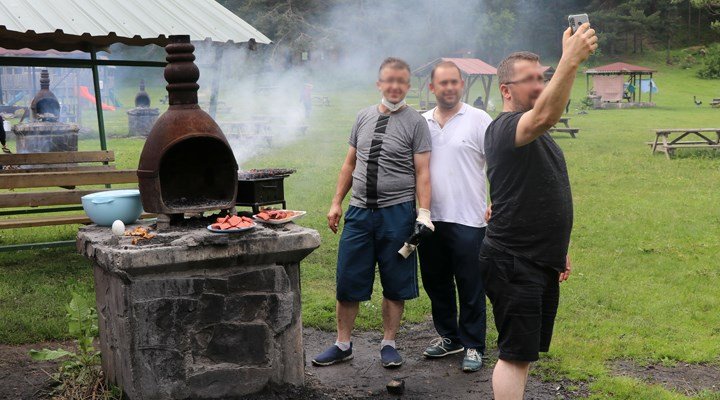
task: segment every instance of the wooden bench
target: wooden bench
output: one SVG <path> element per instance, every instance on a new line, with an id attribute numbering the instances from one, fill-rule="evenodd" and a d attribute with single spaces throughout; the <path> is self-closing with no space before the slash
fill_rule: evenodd
<path id="1" fill-rule="evenodd" d="M 35 214 L 41 214 L 77 211 L 82 210 L 81 197 L 88 194 L 105 190 L 115 184 L 138 184 L 136 170 L 119 170 L 112 164 L 115 160 L 113 151 L 79 151 L 23 154 L 0 154 L 0 164 L 3 168 L 0 172 L 0 229 L 5 229 L 72 224 L 86 224 L 91 222 L 84 213 L 79 214 L 52 216 L 31 216 Z M 43 244 L 0 247 L 1 250 L 35 247 L 44 247 Z M 71 242 L 62 242 L 44 243 L 48 247 L 64 243 L 75 243 Z"/>
<path id="2" fill-rule="evenodd" d="M 579 128 L 552 128 L 547 132 L 552 133 L 556 133 L 554 132 L 563 133 L 569 133 L 572 138 L 576 138 L 576 134 L 579 132 Z"/>
<path id="3" fill-rule="evenodd" d="M 720 98 L 714 98 L 709 104 L 712 106 L 710 107 L 716 108 L 720 107 Z"/>

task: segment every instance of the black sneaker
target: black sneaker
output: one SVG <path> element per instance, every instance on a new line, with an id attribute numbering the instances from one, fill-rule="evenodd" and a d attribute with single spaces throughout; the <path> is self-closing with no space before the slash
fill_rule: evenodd
<path id="1" fill-rule="evenodd" d="M 402 365 L 403 361 L 401 356 L 395 348 L 389 345 L 387 345 L 382 347 L 381 352 L 381 360 L 383 367 L 388 368 L 396 368 Z"/>
<path id="2" fill-rule="evenodd" d="M 352 343 L 350 343 L 350 348 L 345 351 L 341 350 L 337 345 L 333 345 L 317 356 L 312 360 L 312 364 L 316 366 L 327 366 L 352 359 L 353 358 L 352 351 Z"/>
<path id="3" fill-rule="evenodd" d="M 465 350 L 461 344 L 452 342 L 450 339 L 441 337 L 435 339 L 431 342 L 429 347 L 424 351 L 423 355 L 429 358 L 438 358 L 453 354 L 459 353 Z"/>
<path id="4" fill-rule="evenodd" d="M 482 354 L 475 349 L 469 348 L 467 351 L 462 364 L 462 370 L 465 372 L 475 372 L 480 370 L 482 366 Z"/>

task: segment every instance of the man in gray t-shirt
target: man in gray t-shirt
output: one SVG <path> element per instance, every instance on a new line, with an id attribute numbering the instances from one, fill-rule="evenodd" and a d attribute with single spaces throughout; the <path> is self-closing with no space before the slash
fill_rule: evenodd
<path id="1" fill-rule="evenodd" d="M 431 151 L 431 140 L 427 124 L 419 113 L 407 106 L 389 116 L 380 112 L 376 104 L 360 111 L 351 132 L 349 145 L 356 149 L 356 165 L 352 175 L 352 194 L 349 205 L 364 208 L 380 208 L 415 200 L 415 169 L 413 158 L 415 154 Z M 385 133 L 376 135 L 377 126 L 384 127 Z"/>
<path id="2" fill-rule="evenodd" d="M 399 327 L 405 301 L 419 296 L 416 257 L 411 248 L 402 255 L 398 252 L 412 234 L 433 231 L 433 227 L 430 217 L 430 187 L 429 164 L 431 141 L 429 129 L 425 120 L 419 113 L 405 105 L 404 99 L 410 87 L 410 68 L 403 60 L 388 58 L 381 65 L 377 84 L 383 96 L 382 103 L 361 110 L 352 129 L 348 152 L 339 176 L 336 191 L 328 216 L 328 226 L 336 234 L 342 212 L 342 201 L 352 187 L 352 195 L 339 245 L 336 284 L 336 311 L 338 334 L 335 344 L 311 360 L 315 366 L 326 366 L 352 358 L 351 334 L 358 311 L 360 302 L 370 300 L 377 263 L 383 290 L 383 317 L 384 335 L 381 345 L 381 360 L 384 367 L 399 367 L 403 361 L 395 347 L 395 336 Z M 415 197 L 419 207 L 416 212 Z"/>

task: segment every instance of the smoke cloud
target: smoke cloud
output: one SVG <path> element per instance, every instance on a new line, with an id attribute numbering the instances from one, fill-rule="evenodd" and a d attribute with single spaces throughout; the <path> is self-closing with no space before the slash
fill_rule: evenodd
<path id="1" fill-rule="evenodd" d="M 377 68 L 384 58 L 391 56 L 403 58 L 415 69 L 439 57 L 476 57 L 495 65 L 508 52 L 521 49 L 540 52 L 534 42 L 533 27 L 547 20 L 548 11 L 538 1 L 522 0 L 504 3 L 497 0 L 426 0 L 404 1 L 360 0 L 328 1 L 326 8 L 303 17 L 308 28 L 302 37 L 283 36 L 270 45 L 260 45 L 258 51 L 249 51 L 246 46 L 225 46 L 220 57 L 215 47 L 205 43 L 196 44 L 196 61 L 201 71 L 199 99 L 202 107 L 208 112 L 213 85 L 220 89 L 215 118 L 230 141 L 241 169 L 250 158 L 301 137 L 313 120 L 306 118 L 304 105 L 301 101 L 303 94 L 313 93 L 314 112 L 333 109 L 319 108 L 324 93 L 371 89 L 377 77 Z M 562 32 L 562 14 L 552 16 L 549 32 Z M 262 31 L 271 30 L 272 25 L 263 27 L 263 23 L 276 24 L 282 21 L 266 19 L 257 25 L 250 18 L 240 15 Z M 334 95 L 333 103 L 357 101 Z M 356 109 L 368 104 L 344 104 Z"/>
<path id="2" fill-rule="evenodd" d="M 305 133 L 308 123 L 302 98 L 304 92 L 312 89 L 307 86 L 312 80 L 307 69 L 301 66 L 290 66 L 271 62 L 267 52 L 273 49 L 267 49 L 260 53 L 236 46 L 222 48 L 221 56 L 217 54 L 217 49 L 207 46 L 198 45 L 196 49 L 197 62 L 201 69 L 199 100 L 204 110 L 208 111 L 213 85 L 219 89 L 215 119 L 223 130 L 230 143 L 241 169 L 247 160 L 280 145 L 291 142 Z"/>

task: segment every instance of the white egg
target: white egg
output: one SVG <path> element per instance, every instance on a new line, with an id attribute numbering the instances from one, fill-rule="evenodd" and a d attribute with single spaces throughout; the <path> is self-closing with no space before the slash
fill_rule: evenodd
<path id="1" fill-rule="evenodd" d="M 123 236 L 125 232 L 125 225 L 121 220 L 117 220 L 113 222 L 112 227 L 112 233 L 117 236 Z"/>

